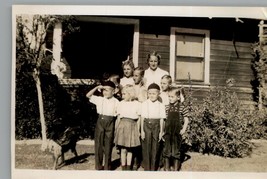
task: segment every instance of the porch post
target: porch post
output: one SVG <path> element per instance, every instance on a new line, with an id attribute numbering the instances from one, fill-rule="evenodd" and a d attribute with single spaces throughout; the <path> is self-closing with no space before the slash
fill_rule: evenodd
<path id="1" fill-rule="evenodd" d="M 140 66 L 138 65 L 139 51 L 139 22 L 137 23 L 135 23 L 134 28 L 133 44 L 133 62 L 135 67 Z"/>
<path id="2" fill-rule="evenodd" d="M 56 24 L 54 28 L 53 35 L 53 57 L 56 62 L 60 62 L 62 48 L 61 50 L 62 31 L 62 25 L 60 22 Z"/>
<path id="3" fill-rule="evenodd" d="M 65 70 L 64 66 L 65 65 L 61 63 L 61 54 L 62 48 L 61 50 L 62 33 L 62 25 L 60 22 L 56 24 L 53 31 L 53 59 L 51 65 L 51 73 L 55 75 L 57 75 L 58 79 L 62 79 L 64 75 L 63 76 L 62 70 Z"/>
<path id="4" fill-rule="evenodd" d="M 175 73 L 175 28 L 171 27 L 170 42 L 170 49 L 169 62 L 170 64 L 169 69 L 169 73 L 173 80 L 174 82 L 176 78 Z"/>

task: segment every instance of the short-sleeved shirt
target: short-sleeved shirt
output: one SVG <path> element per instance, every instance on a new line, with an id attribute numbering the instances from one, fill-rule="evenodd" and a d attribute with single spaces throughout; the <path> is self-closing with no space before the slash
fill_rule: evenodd
<path id="1" fill-rule="evenodd" d="M 165 107 L 162 103 L 157 100 L 158 101 L 153 102 L 149 99 L 145 101 L 141 104 L 141 117 L 151 119 L 162 119 L 166 118 L 166 114 Z"/>
<path id="2" fill-rule="evenodd" d="M 165 106 L 169 104 L 169 101 L 168 92 L 161 92 L 160 95 L 161 101 Z"/>
<path id="3" fill-rule="evenodd" d="M 147 100 L 147 91 L 145 87 L 146 86 L 134 85 L 135 93 L 136 93 L 136 97 L 139 102 L 143 102 L 143 101 Z"/>
<path id="4" fill-rule="evenodd" d="M 167 71 L 163 70 L 158 67 L 155 71 L 154 71 L 149 68 L 146 71 L 145 69 L 144 77 L 146 80 L 146 86 L 148 87 L 150 84 L 155 83 L 159 85 L 160 87 L 160 84 L 162 76 L 170 74 Z"/>
<path id="5" fill-rule="evenodd" d="M 128 85 L 126 84 L 134 85 L 134 82 L 133 77 L 128 77 L 130 78 L 124 77 L 120 79 L 120 85 L 123 86 Z"/>
<path id="6" fill-rule="evenodd" d="M 141 113 L 141 105 L 138 101 L 134 100 L 136 101 L 123 101 L 119 102 L 117 110 L 117 114 L 120 115 L 121 118 L 128 118 L 135 119 L 139 118 L 139 117 Z"/>
<path id="7" fill-rule="evenodd" d="M 109 99 L 104 97 L 92 95 L 90 98 L 90 102 L 96 105 L 97 113 L 100 114 L 110 116 L 117 116 L 117 108 L 119 101 L 114 97 L 109 98 Z"/>
<path id="8" fill-rule="evenodd" d="M 166 106 L 166 114 L 168 115 L 169 112 L 176 112 L 180 114 L 184 117 L 189 117 L 188 114 L 189 116 L 189 111 L 188 106 L 184 105 L 184 103 L 179 103 L 179 105 L 177 104 L 174 105 L 170 104 Z"/>

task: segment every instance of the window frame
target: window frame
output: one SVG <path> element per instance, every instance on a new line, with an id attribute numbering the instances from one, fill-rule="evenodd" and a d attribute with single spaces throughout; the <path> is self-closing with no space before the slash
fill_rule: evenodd
<path id="1" fill-rule="evenodd" d="M 170 74 L 174 80 L 173 81 L 178 84 L 184 83 L 183 82 L 183 80 L 177 80 L 175 79 L 176 63 L 176 34 L 183 33 L 195 35 L 204 35 L 204 60 L 204 81 L 202 82 L 192 82 L 192 85 L 201 86 L 206 86 L 210 85 L 210 31 L 208 30 L 199 29 L 185 28 L 175 27 L 171 27 L 170 42 L 170 70 L 169 68 Z"/>

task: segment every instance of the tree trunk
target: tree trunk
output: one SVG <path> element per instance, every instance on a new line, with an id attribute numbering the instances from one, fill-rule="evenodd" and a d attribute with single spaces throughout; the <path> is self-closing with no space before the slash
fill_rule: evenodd
<path id="1" fill-rule="evenodd" d="M 262 110 L 263 105 L 261 104 L 263 103 L 262 98 L 262 87 L 259 87 L 259 91 L 258 102 L 258 109 L 261 110 Z"/>
<path id="2" fill-rule="evenodd" d="M 44 109 L 42 93 L 41 87 L 41 83 L 40 79 L 39 74 L 34 75 L 35 77 L 35 79 L 36 84 L 38 99 L 39 111 L 41 127 L 41 135 L 42 141 L 41 150 L 45 151 L 44 150 L 46 149 L 47 143 L 46 125 L 44 114 Z"/>

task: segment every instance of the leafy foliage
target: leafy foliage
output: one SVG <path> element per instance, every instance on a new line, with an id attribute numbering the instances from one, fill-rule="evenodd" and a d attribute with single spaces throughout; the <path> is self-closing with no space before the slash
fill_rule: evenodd
<path id="1" fill-rule="evenodd" d="M 52 56 L 48 55 L 42 62 L 40 70 L 41 72 L 40 78 L 42 82 L 42 86 L 44 105 L 44 110 L 47 128 L 48 138 L 54 137 L 70 126 L 78 126 L 80 130 L 79 134 L 81 138 L 94 138 L 94 128 L 96 117 L 97 119 L 95 106 L 91 104 L 85 96 L 90 87 L 85 86 L 81 87 L 67 88 L 60 85 L 56 76 L 51 74 L 50 67 Z M 40 122 L 38 114 L 38 106 L 36 96 L 36 89 L 34 85 L 34 81 L 32 76 L 23 77 L 23 75 L 18 75 L 17 80 L 21 80 L 21 82 L 16 84 L 21 84 L 16 89 L 16 97 L 17 101 L 16 106 L 16 139 L 25 139 L 40 138 Z M 24 94 L 28 91 L 27 95 Z"/>
<path id="2" fill-rule="evenodd" d="M 73 16 L 42 15 L 18 15 L 16 18 L 16 112 L 15 110 L 16 118 L 16 138 L 35 138 L 40 137 L 40 121 L 38 121 L 39 115 L 39 110 L 37 94 L 36 85 L 41 78 L 41 87 L 44 92 L 42 95 L 44 103 L 44 111 L 48 128 L 52 125 L 52 121 L 62 118 L 61 114 L 58 109 L 64 108 L 63 104 L 68 104 L 69 95 L 59 86 L 57 78 L 50 73 L 50 66 L 52 59 L 52 55 L 47 55 L 45 46 L 47 31 L 55 26 L 56 23 L 60 22 L 63 24 L 64 32 L 63 30 L 64 35 L 69 35 L 67 34 L 80 29 L 79 28 Z"/>
<path id="3" fill-rule="evenodd" d="M 191 144 L 191 149 L 194 151 L 213 154 L 226 157 L 243 157 L 250 154 L 253 145 L 249 141 L 249 139 L 262 137 L 266 136 L 266 126 L 261 125 L 266 121 L 267 113 L 262 113 L 261 119 L 255 112 L 251 113 L 240 109 L 240 104 L 236 93 L 232 91 L 230 87 L 216 87 L 211 89 L 208 95 L 204 100 L 202 104 L 198 104 L 192 105 L 191 118 L 189 126 L 188 133 L 186 137 L 186 141 Z"/>
<path id="4" fill-rule="evenodd" d="M 253 48 L 254 53 L 253 54 L 254 57 L 251 63 L 252 68 L 254 72 L 255 79 L 254 83 L 255 87 L 255 89 L 254 89 L 257 100 L 258 101 L 259 109 L 262 109 L 262 106 L 267 106 L 267 89 L 266 85 L 267 65 L 267 45 L 258 42 L 258 43 L 253 44 L 252 48 Z"/>

